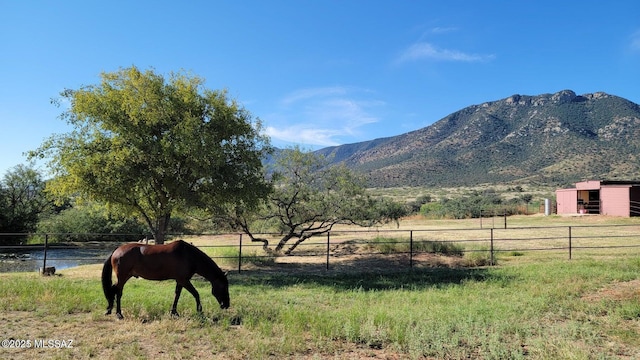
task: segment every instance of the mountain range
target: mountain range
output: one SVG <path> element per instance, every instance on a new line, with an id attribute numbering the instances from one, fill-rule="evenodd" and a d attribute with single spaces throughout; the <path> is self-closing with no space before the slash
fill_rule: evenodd
<path id="1" fill-rule="evenodd" d="M 587 179 L 626 180 L 640 180 L 640 163 L 638 159 L 640 144 L 640 106 L 626 99 L 601 92 L 579 95 L 569 89 L 555 93 L 534 96 L 514 95 L 504 99 L 470 106 L 449 115 L 427 127 L 396 136 L 320 149 L 315 152 L 325 156 L 333 163 L 343 163 L 351 169 L 365 175 L 370 187 L 431 186 L 435 187 L 468 186 L 483 184 L 540 184 L 548 186 L 563 186 Z"/>

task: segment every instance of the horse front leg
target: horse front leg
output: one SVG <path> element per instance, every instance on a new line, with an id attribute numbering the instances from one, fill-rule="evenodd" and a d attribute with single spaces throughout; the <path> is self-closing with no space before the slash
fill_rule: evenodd
<path id="1" fill-rule="evenodd" d="M 184 286 L 194 297 L 196 301 L 196 309 L 198 313 L 202 313 L 202 306 L 200 301 L 200 297 L 198 292 L 195 288 L 191 283 L 192 282 L 188 281 L 184 284 Z"/>
<path id="2" fill-rule="evenodd" d="M 176 283 L 175 294 L 174 301 L 171 310 L 171 315 L 174 316 L 179 316 L 178 312 L 177 311 L 177 306 L 179 299 L 183 286 L 178 283 Z"/>

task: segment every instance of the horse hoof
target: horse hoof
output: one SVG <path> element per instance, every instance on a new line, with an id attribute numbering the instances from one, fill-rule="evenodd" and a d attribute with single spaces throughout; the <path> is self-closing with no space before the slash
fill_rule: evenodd
<path id="1" fill-rule="evenodd" d="M 107 310 L 104 315 L 107 316 L 105 315 L 109 315 L 113 312 L 111 310 Z"/>
<path id="2" fill-rule="evenodd" d="M 171 311 L 170 315 L 173 317 L 180 317 L 179 313 L 176 311 Z"/>
<path id="3" fill-rule="evenodd" d="M 118 313 L 116 314 L 118 319 L 121 320 L 125 319 L 124 318 L 122 314 Z"/>

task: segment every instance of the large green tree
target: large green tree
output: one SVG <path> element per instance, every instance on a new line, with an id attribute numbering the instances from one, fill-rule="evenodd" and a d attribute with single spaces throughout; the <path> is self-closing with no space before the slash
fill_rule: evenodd
<path id="1" fill-rule="evenodd" d="M 251 205 L 268 192 L 269 188 L 262 175 L 262 159 L 270 150 L 269 140 L 262 133 L 260 121 L 252 118 L 251 114 L 235 101 L 230 99 L 225 91 L 205 89 L 203 79 L 182 72 L 170 74 L 167 78 L 151 69 L 143 72 L 134 66 L 109 73 L 101 73 L 101 83 L 62 92 L 57 104 L 69 106 L 60 116 L 74 127 L 73 132 L 51 136 L 30 156 L 50 158 L 49 166 L 55 174 L 47 189 L 57 196 L 74 195 L 104 202 L 123 212 L 141 215 L 158 243 L 163 243 L 172 213 L 180 208 L 206 207 L 209 202 L 221 204 L 237 201 Z"/>
<path id="2" fill-rule="evenodd" d="M 289 254 L 300 244 L 311 237 L 330 232 L 337 224 L 350 224 L 366 226 L 397 220 L 406 214 L 400 205 L 390 200 L 372 197 L 367 194 L 364 180 L 343 165 L 331 166 L 325 158 L 311 152 L 304 152 L 297 148 L 284 151 L 277 161 L 271 176 L 274 188 L 258 211 L 249 210 L 241 204 L 233 204 L 225 211 L 217 211 L 218 214 L 227 214 L 220 221 L 246 233 L 252 241 L 262 243 L 265 251 Z M 266 229 L 273 231 L 277 230 L 282 236 L 273 244 L 259 234 Z"/>
<path id="3" fill-rule="evenodd" d="M 41 174 L 31 167 L 22 165 L 18 165 L 7 172 L 0 182 L 0 232 L 14 233 L 31 232 L 36 230 L 36 226 L 41 215 L 51 210 L 52 202 L 47 199 L 44 193 L 45 182 L 42 178 Z M 24 238 L 19 238 L 8 236 L 0 237 L 0 244 L 6 244 L 24 240 Z"/>

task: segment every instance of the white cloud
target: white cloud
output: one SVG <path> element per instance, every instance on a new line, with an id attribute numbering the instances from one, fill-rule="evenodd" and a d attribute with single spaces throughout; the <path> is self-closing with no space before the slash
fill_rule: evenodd
<path id="1" fill-rule="evenodd" d="M 328 129 L 310 128 L 305 128 L 303 125 L 295 124 L 291 126 L 278 129 L 274 127 L 267 127 L 265 132 L 269 137 L 288 143 L 300 145 L 333 146 L 341 145 L 340 143 L 332 139 L 340 133 Z"/>
<path id="2" fill-rule="evenodd" d="M 417 43 L 411 46 L 402 53 L 398 58 L 398 62 L 406 62 L 424 59 L 429 59 L 441 61 L 468 62 L 484 62 L 492 60 L 496 57 L 493 55 L 471 54 L 456 50 L 441 49 L 427 42 L 420 42 L 422 43 Z"/>
<path id="3" fill-rule="evenodd" d="M 338 86 L 335 87 L 325 87 L 301 89 L 284 96 L 280 102 L 281 106 L 277 112 L 261 117 L 267 126 L 265 127 L 266 135 L 270 136 L 274 143 L 283 142 L 300 145 L 333 146 L 341 144 L 361 141 L 367 138 L 362 127 L 379 121 L 379 116 L 374 111 L 384 105 L 384 102 L 372 98 L 372 92 L 363 89 Z"/>
<path id="4" fill-rule="evenodd" d="M 431 29 L 430 32 L 434 34 L 441 34 L 453 32 L 457 31 L 458 29 L 454 27 L 435 27 Z"/>
<path id="5" fill-rule="evenodd" d="M 297 102 L 306 100 L 314 98 L 331 96 L 338 95 L 342 95 L 346 94 L 347 90 L 343 87 L 335 86 L 337 87 L 327 87 L 313 88 L 301 89 L 293 92 L 285 97 L 281 102 L 285 105 L 290 105 Z"/>

